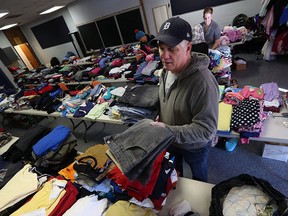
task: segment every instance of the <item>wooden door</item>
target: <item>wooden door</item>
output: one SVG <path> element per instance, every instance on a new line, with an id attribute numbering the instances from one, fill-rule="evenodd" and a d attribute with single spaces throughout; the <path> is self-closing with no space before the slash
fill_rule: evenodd
<path id="1" fill-rule="evenodd" d="M 33 53 L 29 45 L 25 43 L 20 45 L 21 49 L 34 69 L 37 69 L 40 65 L 37 60 L 33 54 Z"/>
<path id="2" fill-rule="evenodd" d="M 13 28 L 5 30 L 3 30 L 4 33 L 11 44 L 15 47 L 19 47 L 21 48 L 21 52 L 20 54 L 16 48 L 16 50 L 21 57 L 23 61 L 23 56 L 21 56 L 22 52 L 25 56 L 25 60 L 29 61 L 29 62 L 32 66 L 35 69 L 39 67 L 40 66 L 40 62 L 37 57 L 33 50 L 29 44 L 26 38 L 19 27 L 13 27 Z"/>

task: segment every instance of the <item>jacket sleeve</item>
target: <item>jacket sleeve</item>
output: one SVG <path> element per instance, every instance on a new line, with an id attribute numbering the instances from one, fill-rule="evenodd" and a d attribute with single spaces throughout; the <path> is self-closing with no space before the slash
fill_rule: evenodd
<path id="1" fill-rule="evenodd" d="M 189 148 L 198 148 L 203 146 L 213 139 L 217 131 L 218 116 L 219 96 L 219 91 L 218 86 L 216 81 L 208 85 L 208 84 L 201 88 L 197 94 L 197 96 L 193 95 L 191 97 L 191 101 L 189 102 L 191 105 L 191 110 L 192 116 L 191 123 L 179 126 L 171 126 L 167 125 L 166 127 L 170 128 L 173 131 L 176 138 L 176 143 L 175 145 L 181 148 L 186 148 L 185 145 L 189 145 Z"/>

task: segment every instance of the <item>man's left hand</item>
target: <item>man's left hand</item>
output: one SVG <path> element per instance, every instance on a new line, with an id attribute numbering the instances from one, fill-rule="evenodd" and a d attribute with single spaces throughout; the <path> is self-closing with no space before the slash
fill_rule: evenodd
<path id="1" fill-rule="evenodd" d="M 150 125 L 154 126 L 161 127 L 165 128 L 165 124 L 162 122 L 151 122 Z"/>

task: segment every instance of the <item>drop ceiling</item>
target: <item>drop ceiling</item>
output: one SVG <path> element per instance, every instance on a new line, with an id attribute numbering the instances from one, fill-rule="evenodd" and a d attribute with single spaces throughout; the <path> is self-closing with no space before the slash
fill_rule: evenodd
<path id="1" fill-rule="evenodd" d="M 9 11 L 9 14 L 1 18 L 0 19 L 0 28 L 6 25 L 12 24 L 14 23 L 18 23 L 18 25 L 22 25 L 40 18 L 38 17 L 40 17 L 39 13 L 50 8 L 54 6 L 63 5 L 67 6 L 68 4 L 73 2 L 77 0 L 0 0 L 0 12 Z M 49 14 L 47 15 L 40 15 L 43 16 L 49 16 Z"/>

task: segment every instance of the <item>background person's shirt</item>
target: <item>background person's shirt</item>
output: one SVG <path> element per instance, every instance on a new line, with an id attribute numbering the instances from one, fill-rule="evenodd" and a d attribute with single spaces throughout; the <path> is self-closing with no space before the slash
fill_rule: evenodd
<path id="1" fill-rule="evenodd" d="M 153 35 L 147 35 L 146 33 L 147 38 L 147 42 L 140 42 L 140 49 L 144 51 L 146 54 L 150 54 L 153 53 L 153 52 L 150 46 L 149 42 L 156 37 Z"/>
<path id="2" fill-rule="evenodd" d="M 205 30 L 205 22 L 202 22 L 201 24 L 203 28 L 204 32 L 204 35 L 206 43 L 208 43 L 210 49 L 211 48 L 212 48 L 214 44 L 217 39 L 220 39 L 221 33 L 221 31 L 218 24 L 214 21 L 212 19 L 212 21 L 207 30 Z"/>
<path id="3" fill-rule="evenodd" d="M 192 45 L 197 44 L 204 42 L 205 42 L 204 33 L 204 32 L 203 28 L 201 24 L 197 24 L 193 26 L 192 31 Z"/>

